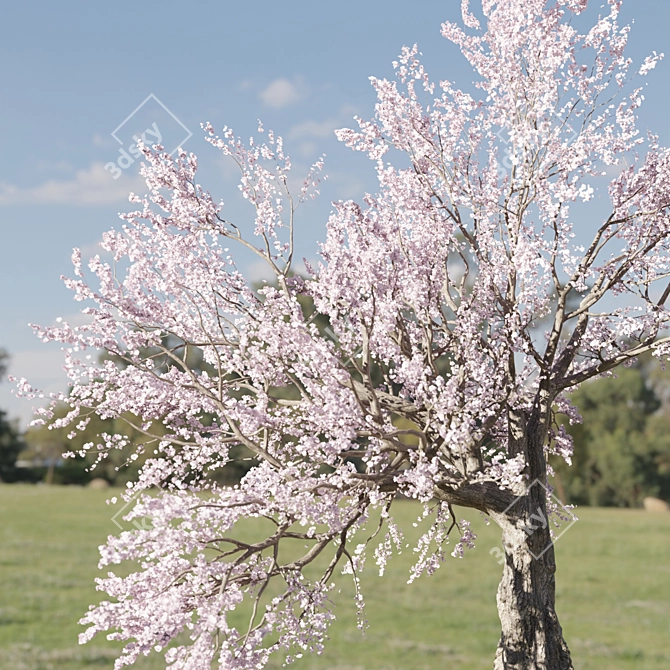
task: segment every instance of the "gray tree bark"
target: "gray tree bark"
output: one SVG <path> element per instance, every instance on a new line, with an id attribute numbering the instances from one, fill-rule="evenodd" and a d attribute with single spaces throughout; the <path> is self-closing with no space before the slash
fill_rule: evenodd
<path id="1" fill-rule="evenodd" d="M 556 564 L 547 511 L 547 492 L 545 486 L 547 469 L 543 446 L 546 436 L 546 428 L 550 399 L 544 398 L 544 402 L 537 404 L 530 416 L 518 412 L 509 414 L 509 429 L 510 457 L 522 452 L 527 462 L 526 476 L 530 486 L 521 485 L 519 490 L 502 489 L 492 482 L 483 482 L 456 487 L 445 485 L 438 486 L 435 494 L 437 498 L 453 504 L 480 510 L 492 518 L 501 527 L 504 552 L 503 572 L 497 594 L 497 602 L 502 631 L 494 663 L 494 670 L 574 670 L 570 654 L 555 609 L 555 580 Z"/>
<path id="2" fill-rule="evenodd" d="M 571 658 L 555 609 L 555 578 L 556 564 L 550 534 L 543 488 L 537 484 L 529 490 L 529 495 L 515 503 L 507 513 L 491 515 L 502 529 L 503 548 L 505 552 L 502 577 L 498 588 L 497 601 L 502 630 L 494 664 L 494 670 L 574 670 Z"/>

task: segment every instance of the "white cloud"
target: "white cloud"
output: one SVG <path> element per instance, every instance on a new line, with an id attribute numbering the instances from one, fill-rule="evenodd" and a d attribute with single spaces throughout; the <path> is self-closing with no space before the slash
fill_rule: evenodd
<path id="1" fill-rule="evenodd" d="M 96 132 L 93 136 L 92 141 L 93 146 L 98 147 L 102 147 L 107 148 L 111 146 L 115 146 L 115 144 L 109 137 L 101 135 L 101 134 Z"/>
<path id="2" fill-rule="evenodd" d="M 303 158 L 313 158 L 317 152 L 318 146 L 313 142 L 303 142 L 299 144 L 299 149 L 300 153 Z"/>
<path id="3" fill-rule="evenodd" d="M 294 125 L 289 132 L 289 139 L 312 137 L 322 138 L 333 137 L 334 131 L 343 124 L 335 118 L 330 118 L 320 122 L 312 120 L 310 120 Z"/>
<path id="4" fill-rule="evenodd" d="M 85 314 L 80 311 L 62 315 L 62 322 L 66 323 L 70 326 L 74 327 L 88 325 L 92 323 L 94 318 L 93 315 Z M 82 251 L 83 258 L 87 258 L 87 255 Z M 55 326 L 59 324 L 55 322 L 50 325 Z"/>
<path id="5" fill-rule="evenodd" d="M 88 261 L 95 256 L 99 256 L 102 261 L 108 263 L 113 263 L 114 254 L 111 252 L 103 248 L 100 240 L 91 243 L 77 246 L 81 252 L 83 264 L 86 268 Z M 87 323 L 90 321 L 78 321 L 76 322 L 69 318 L 74 318 L 74 314 L 69 317 L 61 314 L 62 318 L 72 325 L 81 325 L 85 322 Z M 84 316 L 79 313 L 75 313 L 79 317 Z"/>
<path id="6" fill-rule="evenodd" d="M 606 174 L 602 176 L 612 179 L 620 175 L 623 170 L 629 167 L 626 161 L 621 161 L 620 163 L 612 165 L 602 165 L 602 171 Z"/>
<path id="7" fill-rule="evenodd" d="M 261 259 L 255 259 L 246 265 L 244 274 L 249 284 L 258 284 L 264 282 L 272 282 L 276 281 L 276 275 L 268 263 L 268 262 Z"/>
<path id="8" fill-rule="evenodd" d="M 106 170 L 103 163 L 95 162 L 87 169 L 77 171 L 71 180 L 49 180 L 38 186 L 24 188 L 5 183 L 0 183 L 0 205 L 39 203 L 92 205 L 109 204 L 115 202 L 127 200 L 129 192 L 143 192 L 146 188 L 143 180 L 138 176 L 132 177 L 124 173 L 117 179 L 114 179 L 111 172 Z"/>
<path id="9" fill-rule="evenodd" d="M 280 109 L 295 103 L 305 97 L 307 90 L 302 80 L 297 79 L 292 82 L 285 78 L 278 78 L 270 83 L 268 86 L 259 93 L 259 97 L 266 106 L 276 109 Z"/>
<path id="10" fill-rule="evenodd" d="M 376 186 L 367 179 L 362 178 L 353 173 L 345 172 L 330 171 L 328 175 L 330 181 L 334 186 L 339 198 L 346 199 L 352 199 L 356 201 L 360 201 L 366 191 L 373 190 Z"/>
<path id="11" fill-rule="evenodd" d="M 355 123 L 352 118 L 356 113 L 356 108 L 351 105 L 343 105 L 338 111 L 336 115 L 320 121 L 310 120 L 305 121 L 296 125 L 291 128 L 288 135 L 289 139 L 322 138 L 333 138 L 336 129 L 348 126 L 355 127 Z"/>
<path id="12" fill-rule="evenodd" d="M 69 162 L 64 160 L 56 161 L 41 159 L 37 161 L 36 166 L 40 171 L 51 173 L 56 172 L 67 173 L 71 173 L 74 168 Z"/>

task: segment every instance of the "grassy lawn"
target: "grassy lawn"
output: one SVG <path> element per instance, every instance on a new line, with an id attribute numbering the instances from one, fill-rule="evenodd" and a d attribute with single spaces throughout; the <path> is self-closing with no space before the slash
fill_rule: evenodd
<path id="1" fill-rule="evenodd" d="M 90 604 L 100 599 L 94 588 L 98 546 L 117 529 L 110 519 L 118 509 L 104 503 L 113 494 L 74 487 L 38 487 L 1 485 L 0 490 L 0 579 L 0 670 L 79 670 L 85 668 L 111 668 L 119 646 L 100 638 L 81 648 L 77 643 L 78 619 Z M 577 511 L 580 519 L 557 543 L 557 609 L 578 670 L 667 670 L 670 666 L 670 514 L 649 514 L 641 511 L 583 508 Z M 471 670 L 491 667 L 499 630 L 494 598 L 501 568 L 489 551 L 500 543 L 495 526 L 485 526 L 478 513 L 469 514 L 478 537 L 477 548 L 460 560 L 449 558 L 436 574 L 407 586 L 406 581 L 412 558 L 410 550 L 391 560 L 384 578 L 379 579 L 372 563 L 362 575 L 369 627 L 363 636 L 356 630 L 348 580 L 344 577 L 337 610 L 338 622 L 331 630 L 331 639 L 324 656 L 306 658 L 293 666 L 296 670 L 435 669 Z M 419 532 L 411 526 L 419 508 L 411 502 L 397 501 L 396 517 L 411 540 Z M 136 664 L 144 670 L 164 667 L 159 657 Z"/>

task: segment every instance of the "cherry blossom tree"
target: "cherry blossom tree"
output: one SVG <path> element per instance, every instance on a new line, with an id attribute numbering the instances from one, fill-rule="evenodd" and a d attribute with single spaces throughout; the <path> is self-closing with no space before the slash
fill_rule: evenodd
<path id="1" fill-rule="evenodd" d="M 227 128 L 219 137 L 209 123 L 204 126 L 210 144 L 239 164 L 241 192 L 254 209 L 253 223 L 228 221 L 225 207 L 196 183 L 196 157 L 183 152 L 173 159 L 159 146 L 144 149 L 148 196 L 130 196 L 137 209 L 122 216 L 123 228 L 105 233 L 102 244 L 114 262 L 93 257 L 85 272 L 78 249 L 73 254 L 75 278 L 65 280 L 90 317 L 89 325 L 37 328 L 43 340 L 64 342 L 71 392 L 52 399 L 69 403 L 71 412 L 56 423 L 80 431 L 94 412 L 103 418 L 138 417 L 132 428 L 145 435 L 142 474 L 125 495 L 137 501 L 130 518 L 149 518 L 152 524 L 108 538 L 100 566 L 135 561 L 136 569 L 124 577 L 109 573 L 97 586 L 112 597 L 86 613 L 84 643 L 103 630 L 128 643 L 114 668 L 132 665 L 138 655 L 162 652 L 170 669 L 263 668 L 273 652 L 291 659 L 321 650 L 332 618 L 329 599 L 338 573 L 350 573 L 362 609 L 358 576 L 368 552 L 380 570 L 404 541 L 392 508 L 399 494 L 422 502 L 428 527 L 418 543 L 410 580 L 439 568 L 451 535 L 455 557 L 475 541 L 462 509 L 482 511 L 501 528 L 505 559 L 497 598 L 502 630 L 494 668 L 564 670 L 573 666 L 554 607 L 556 566 L 550 526 L 531 523 L 555 511 L 546 490 L 549 453 L 570 460 L 571 440 L 555 419 L 559 412 L 579 421 L 568 392 L 649 350 L 664 358 L 670 351 L 666 329 L 670 241 L 670 153 L 637 130 L 636 111 L 644 98 L 636 82 L 658 63 L 655 54 L 636 67 L 623 55 L 629 30 L 617 24 L 621 0 L 609 0 L 603 14 L 585 34 L 574 27 L 588 0 L 482 0 L 481 23 L 462 0 L 463 27 L 445 22 L 442 35 L 460 48 L 477 75 L 475 94 L 429 80 L 415 47 L 405 48 L 395 65 L 397 80 L 371 79 L 378 97 L 374 118 L 337 134 L 347 145 L 368 155 L 376 167 L 380 190 L 357 202 L 334 202 L 319 265 L 302 277 L 295 273 L 294 244 L 301 203 L 315 195 L 323 162 L 317 161 L 294 200 L 287 184 L 290 165 L 280 138 L 258 128 L 265 140 L 244 144 Z M 276 279 L 257 291 L 236 266 L 235 247 L 262 258 Z M 213 474 L 243 451 L 254 465 L 236 486 L 220 486 Z M 121 435 L 105 435 L 85 448 L 105 455 L 127 443 Z M 207 365 L 195 370 L 183 362 L 197 349 Z M 252 524 L 268 531 L 252 540 L 246 529 Z M 24 379 L 19 381 L 23 394 L 36 394 Z M 110 354 L 98 363 L 97 350 Z"/>

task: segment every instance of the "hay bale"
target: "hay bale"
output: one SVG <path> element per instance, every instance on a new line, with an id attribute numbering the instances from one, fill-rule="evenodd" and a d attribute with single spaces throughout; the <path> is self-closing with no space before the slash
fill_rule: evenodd
<path id="1" fill-rule="evenodd" d="M 108 488 L 110 485 L 108 481 L 104 479 L 100 478 L 94 478 L 88 483 L 88 487 L 94 489 L 99 490 Z"/>
<path id="2" fill-rule="evenodd" d="M 670 505 L 663 500 L 653 497 L 645 497 L 643 501 L 644 509 L 649 512 L 666 512 L 670 511 Z"/>

